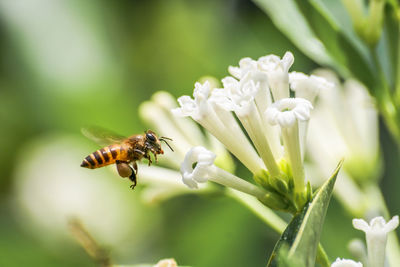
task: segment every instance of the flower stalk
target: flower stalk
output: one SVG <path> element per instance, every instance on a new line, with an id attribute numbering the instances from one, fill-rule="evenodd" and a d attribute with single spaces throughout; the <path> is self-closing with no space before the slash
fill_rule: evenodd
<path id="1" fill-rule="evenodd" d="M 305 189 L 305 183 L 304 181 L 305 177 L 304 170 L 302 162 L 302 157 L 300 151 L 299 131 L 298 126 L 298 122 L 296 121 L 293 126 L 289 127 L 282 127 L 282 136 L 289 163 L 291 167 L 294 183 L 295 192 L 299 194 L 303 193 Z"/>

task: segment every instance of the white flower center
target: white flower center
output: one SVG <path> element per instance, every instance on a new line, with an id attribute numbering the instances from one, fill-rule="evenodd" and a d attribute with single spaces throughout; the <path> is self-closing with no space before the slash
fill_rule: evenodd
<path id="1" fill-rule="evenodd" d="M 208 168 L 213 165 L 216 155 L 210 151 L 201 146 L 197 146 L 192 148 L 186 155 L 180 169 L 183 178 L 183 182 L 190 188 L 198 188 L 198 183 L 205 183 L 208 179 Z"/>
<path id="2" fill-rule="evenodd" d="M 308 100 L 300 98 L 284 98 L 272 104 L 266 111 L 266 115 L 268 120 L 270 124 L 274 125 L 278 124 L 282 127 L 289 127 L 293 125 L 297 120 L 304 121 L 309 120 L 310 116 L 310 110 L 313 108 L 311 104 Z"/>

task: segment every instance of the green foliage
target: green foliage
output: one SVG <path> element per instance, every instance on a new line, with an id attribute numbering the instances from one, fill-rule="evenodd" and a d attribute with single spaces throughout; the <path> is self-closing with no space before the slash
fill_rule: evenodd
<path id="1" fill-rule="evenodd" d="M 280 1 L 268 0 L 253 0 L 271 19 L 277 28 L 281 30 L 302 52 L 320 64 L 334 66 L 335 64 L 333 59 L 329 54 L 324 46 L 320 42 L 315 34 L 311 29 L 302 13 L 301 13 L 294 0 L 284 0 Z M 292 26 L 296 24 L 296 28 Z"/>

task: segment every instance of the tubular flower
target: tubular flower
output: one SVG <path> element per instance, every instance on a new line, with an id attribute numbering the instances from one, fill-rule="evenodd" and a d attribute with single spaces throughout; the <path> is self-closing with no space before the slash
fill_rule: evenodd
<path id="1" fill-rule="evenodd" d="M 180 169 L 183 178 L 183 182 L 190 188 L 198 188 L 198 183 L 203 183 L 207 181 L 209 174 L 208 170 L 211 165 L 213 165 L 216 155 L 210 151 L 209 151 L 203 147 L 193 147 L 186 155 Z M 194 163 L 197 165 L 193 168 Z"/>
<path id="2" fill-rule="evenodd" d="M 289 74 L 288 72 L 294 61 L 294 57 L 292 53 L 286 52 L 282 59 L 274 55 L 270 55 L 263 57 L 259 58 L 258 62 L 259 62 L 260 69 L 266 72 L 268 76 L 268 79 L 273 97 L 274 97 L 275 101 L 280 99 L 289 97 Z"/>
<path id="3" fill-rule="evenodd" d="M 325 78 L 314 75 L 309 76 L 303 73 L 299 72 L 290 72 L 289 75 L 289 80 L 292 91 L 294 91 L 296 97 L 304 98 L 313 103 L 320 90 L 326 90 L 331 88 L 335 85 L 332 83 L 327 81 Z"/>
<path id="4" fill-rule="evenodd" d="M 186 116 L 190 116 L 194 118 L 192 119 L 198 120 L 202 119 L 210 110 L 209 104 L 207 100 L 210 93 L 210 85 L 207 80 L 204 84 L 198 83 L 195 84 L 195 88 L 193 93 L 194 99 L 192 99 L 188 96 L 183 96 L 177 99 L 181 107 L 181 108 L 174 110 L 174 114 L 182 117 Z"/>
<path id="5" fill-rule="evenodd" d="M 279 124 L 281 128 L 282 137 L 287 158 L 292 170 L 294 185 L 295 196 L 300 205 L 304 204 L 306 200 L 303 194 L 305 187 L 305 177 L 301 149 L 299 129 L 298 121 L 308 121 L 310 117 L 310 110 L 313 108 L 311 104 L 308 100 L 300 98 L 284 98 L 274 103 L 265 111 L 271 125 Z"/>
<path id="6" fill-rule="evenodd" d="M 215 154 L 201 146 L 197 146 L 188 151 L 181 166 L 181 172 L 184 183 L 190 188 L 197 188 L 199 183 L 204 183 L 210 180 L 220 184 L 254 196 L 262 200 L 266 198 L 267 192 L 264 190 L 232 174 L 219 168 L 213 164 L 216 156 Z"/>
<path id="7" fill-rule="evenodd" d="M 384 267 L 385 257 L 385 251 L 388 233 L 396 229 L 399 224 L 399 217 L 395 215 L 392 219 L 386 222 L 383 217 L 376 217 L 371 220 L 369 224 L 362 219 L 353 219 L 353 227 L 356 229 L 361 230 L 365 232 L 366 236 L 368 255 L 368 260 L 369 266 L 380 267 Z"/>

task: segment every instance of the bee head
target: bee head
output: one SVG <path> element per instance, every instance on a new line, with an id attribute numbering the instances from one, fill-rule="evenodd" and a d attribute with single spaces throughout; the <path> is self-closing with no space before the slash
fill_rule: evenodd
<path id="1" fill-rule="evenodd" d="M 151 130 L 147 130 L 145 133 L 146 143 L 148 147 L 152 149 L 158 154 L 163 154 L 164 152 L 161 147 L 161 141 L 165 142 L 169 148 L 173 151 L 173 150 L 166 140 L 168 140 L 172 141 L 173 140 L 167 137 L 162 137 L 158 138 L 156 134 L 152 131 Z"/>
<path id="2" fill-rule="evenodd" d="M 148 129 L 145 133 L 146 145 L 157 154 L 162 154 L 164 153 L 161 147 L 161 145 L 160 141 L 157 136 L 153 131 L 149 130 Z"/>

